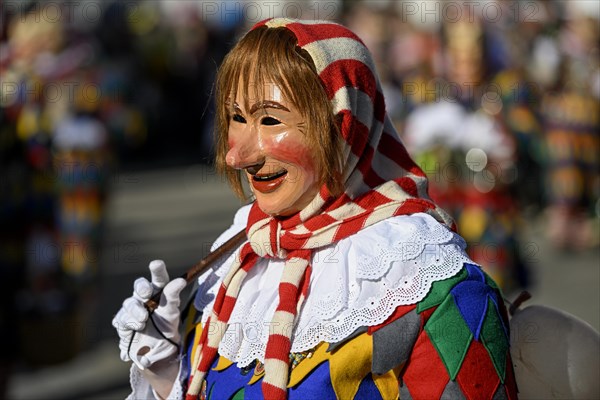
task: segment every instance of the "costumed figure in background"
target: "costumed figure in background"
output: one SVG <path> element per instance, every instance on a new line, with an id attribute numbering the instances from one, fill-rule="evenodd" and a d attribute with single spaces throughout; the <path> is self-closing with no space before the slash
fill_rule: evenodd
<path id="1" fill-rule="evenodd" d="M 527 268 L 517 247 L 519 220 L 518 205 L 512 192 L 516 182 L 517 149 L 515 138 L 506 123 L 503 113 L 503 99 L 495 84 L 490 92 L 491 73 L 485 62 L 484 27 L 479 21 L 469 22 L 465 21 L 444 24 L 445 78 L 432 80 L 426 83 L 436 94 L 435 99 L 416 104 L 407 116 L 403 132 L 408 147 L 419 165 L 428 175 L 431 183 L 430 192 L 433 199 L 456 218 L 460 233 L 468 242 L 468 253 L 472 259 L 482 264 L 487 273 L 506 291 L 516 290 L 528 285 Z M 426 90 L 430 96 L 432 90 Z"/>
<path id="2" fill-rule="evenodd" d="M 40 365 L 61 362 L 75 355 L 81 343 L 74 329 L 65 329 L 65 326 L 76 326 L 78 319 L 72 288 L 65 280 L 65 271 L 62 264 L 61 225 L 56 213 L 59 201 L 56 170 L 54 165 L 52 144 L 54 128 L 63 117 L 69 106 L 68 86 L 63 85 L 87 56 L 82 48 L 68 49 L 65 29 L 61 21 L 51 21 L 44 17 L 42 9 L 35 8 L 9 20 L 6 47 L 6 63 L 2 69 L 2 86 L 3 130 L 10 139 L 2 142 L 14 144 L 11 156 L 23 163 L 25 168 L 14 175 L 19 178 L 17 190 L 9 190 L 8 193 L 20 195 L 23 214 L 14 213 L 22 218 L 14 225 L 8 220 L 3 226 L 10 230 L 13 238 L 23 237 L 23 245 L 16 245 L 9 252 L 20 265 L 19 273 L 11 280 L 5 281 L 18 292 L 16 323 L 21 346 L 16 346 L 24 360 L 33 365 Z M 55 346 L 47 346 L 40 343 L 39 338 L 41 333 Z"/>
<path id="3" fill-rule="evenodd" d="M 76 355 L 91 337 L 84 337 L 80 326 L 88 326 L 95 300 L 99 255 L 108 178 L 114 160 L 110 155 L 113 135 L 124 125 L 132 136 L 137 133 L 125 112 L 128 100 L 116 95 L 123 92 L 118 84 L 107 85 L 111 74 L 103 63 L 101 46 L 80 26 L 70 25 L 63 19 L 48 19 L 45 2 L 31 2 L 13 13 L 4 9 L 3 20 L 7 21 L 6 42 L 1 43 L 0 86 L 0 149 L 3 187 L 0 205 L 0 237 L 2 277 L 1 288 L 6 297 L 4 304 L 14 304 L 13 309 L 5 313 L 3 305 L 0 312 L 3 316 L 0 331 L 4 338 L 4 321 L 8 321 L 15 345 L 9 351 L 29 365 L 45 365 L 63 362 Z"/>
<path id="4" fill-rule="evenodd" d="M 496 285 L 465 252 L 465 242 L 454 230 L 453 221 L 427 195 L 428 178 L 410 158 L 387 115 L 384 100 L 369 51 L 351 31 L 335 23 L 271 19 L 258 24 L 242 38 L 222 63 L 217 82 L 217 164 L 226 172 L 236 192 L 243 195 L 242 180 L 247 180 L 256 201 L 238 210 L 232 226 L 217 239 L 215 246 L 245 229 L 248 241 L 199 277 L 199 285 L 180 332 L 179 295 L 186 282 L 181 277 L 170 281 L 163 261 L 151 262 L 152 282 L 140 277 L 134 284 L 134 295 L 126 299 L 112 322 L 120 337 L 121 359 L 131 362 L 132 398 L 214 398 L 320 399 L 471 398 L 516 399 L 516 387 L 509 350 L 509 329 L 502 296 Z M 160 307 L 150 314 L 143 304 L 161 287 Z"/>
<path id="5" fill-rule="evenodd" d="M 57 214 L 60 225 L 60 243 L 72 243 L 74 248 L 63 251 L 61 259 L 62 268 L 71 279 L 79 285 L 88 285 L 96 280 L 98 272 L 97 268 L 108 179 L 111 162 L 108 131 L 99 115 L 101 102 L 97 87 L 93 80 L 88 78 L 84 72 L 71 78 L 78 79 L 79 84 L 74 92 L 74 97 L 68 112 L 55 127 L 52 142 L 54 166 L 56 173 L 59 204 Z"/>
<path id="6" fill-rule="evenodd" d="M 597 247 L 600 242 L 600 132 L 600 77 L 598 41 L 600 37 L 598 6 L 584 2 L 566 2 L 567 19 L 556 38 L 545 37 L 536 48 L 537 63 L 555 66 L 547 82 L 541 82 L 547 89 L 542 99 L 541 113 L 543 122 L 546 156 L 545 170 L 548 225 L 548 238 L 558 249 L 579 250 Z"/>

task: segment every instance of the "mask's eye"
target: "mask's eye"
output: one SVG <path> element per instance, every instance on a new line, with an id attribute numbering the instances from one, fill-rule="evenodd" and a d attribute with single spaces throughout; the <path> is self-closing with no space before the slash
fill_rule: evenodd
<path id="1" fill-rule="evenodd" d="M 264 125 L 277 125 L 281 123 L 280 121 L 272 117 L 266 117 L 261 120 L 261 124 Z"/>
<path id="2" fill-rule="evenodd" d="M 246 123 L 246 121 L 244 117 L 243 117 L 239 114 L 235 114 L 232 116 L 232 120 L 236 122 L 242 123 Z"/>

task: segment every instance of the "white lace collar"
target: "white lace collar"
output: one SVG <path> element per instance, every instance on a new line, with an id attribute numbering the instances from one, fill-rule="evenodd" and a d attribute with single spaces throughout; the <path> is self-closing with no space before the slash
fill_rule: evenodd
<path id="1" fill-rule="evenodd" d="M 449 278 L 459 272 L 464 262 L 471 262 L 464 252 L 465 242 L 461 237 L 450 231 L 427 214 L 421 213 L 408 216 L 399 216 L 382 221 L 332 245 L 315 252 L 313 256 L 311 281 L 309 294 L 299 314 L 292 341 L 292 353 L 309 350 L 321 342 L 335 343 L 347 337 L 360 327 L 381 324 L 400 305 L 415 304 L 427 295 L 433 282 Z M 242 367 L 257 359 L 263 361 L 270 322 L 278 300 L 278 287 L 284 262 L 276 259 L 268 260 L 262 259 L 252 268 L 244 282 L 231 316 L 228 329 L 219 347 L 219 353 Z M 202 323 L 206 322 L 220 284 L 234 255 L 199 278 L 199 295 L 196 300 L 196 307 L 204 311 Z M 236 215 L 233 226 L 214 243 L 219 245 L 244 227 L 249 208 L 243 207 Z"/>

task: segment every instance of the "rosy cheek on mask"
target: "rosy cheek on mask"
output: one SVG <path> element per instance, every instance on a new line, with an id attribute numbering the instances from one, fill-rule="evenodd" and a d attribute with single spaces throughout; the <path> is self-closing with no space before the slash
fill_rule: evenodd
<path id="1" fill-rule="evenodd" d="M 305 180 L 312 181 L 315 175 L 315 168 L 312 151 L 308 145 L 292 135 L 288 132 L 283 132 L 272 137 L 264 142 L 265 152 L 271 155 L 272 157 L 290 164 L 290 167 L 296 166 L 303 168 L 303 173 L 307 175 Z M 289 178 L 296 180 L 298 175 L 301 171 L 288 170 Z"/>

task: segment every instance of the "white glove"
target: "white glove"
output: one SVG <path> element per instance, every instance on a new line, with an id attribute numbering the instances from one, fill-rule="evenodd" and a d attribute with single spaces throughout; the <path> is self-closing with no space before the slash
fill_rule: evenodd
<path id="1" fill-rule="evenodd" d="M 185 278 L 177 278 L 170 282 L 164 261 L 156 260 L 150 263 L 151 283 L 145 278 L 138 278 L 134 283 L 134 289 L 133 296 L 125 300 L 122 307 L 113 319 L 112 324 L 116 329 L 120 338 L 119 346 L 120 350 L 120 356 L 123 361 L 131 361 L 141 370 L 151 367 L 156 362 L 170 358 L 177 353 L 180 340 L 179 328 L 180 318 L 179 308 L 180 302 L 179 296 L 186 284 Z M 160 300 L 159 305 L 152 314 L 147 310 L 144 304 L 161 288 L 164 288 Z"/>

